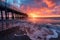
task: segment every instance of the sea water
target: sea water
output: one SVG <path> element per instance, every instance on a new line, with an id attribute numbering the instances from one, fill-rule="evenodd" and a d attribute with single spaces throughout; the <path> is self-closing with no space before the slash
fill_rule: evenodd
<path id="1" fill-rule="evenodd" d="M 20 31 L 17 32 L 19 33 L 16 33 L 13 35 L 18 37 L 24 35 L 30 36 L 28 37 L 32 40 L 60 40 L 59 37 L 60 37 L 59 33 L 60 35 L 60 18 L 40 18 L 32 19 L 28 18 L 30 19 L 22 19 L 10 21 L 7 22 L 8 27 L 9 26 L 12 27 L 10 26 L 15 26 L 19 27 L 19 30 L 22 30 L 23 34 L 19 34 Z M 4 23 L 6 22 L 2 22 Z M 0 21 L 0 23 L 1 23 L 1 22 Z M 5 25 L 6 24 L 4 24 L 4 25 Z M 10 25 L 8 25 L 8 24 L 9 24 Z"/>

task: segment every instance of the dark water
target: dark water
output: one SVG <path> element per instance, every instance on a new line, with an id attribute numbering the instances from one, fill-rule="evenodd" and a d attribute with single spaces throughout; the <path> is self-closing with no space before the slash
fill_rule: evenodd
<path id="1" fill-rule="evenodd" d="M 7 28 L 17 27 L 15 26 L 19 27 L 19 30 L 16 32 L 12 32 L 12 33 L 7 36 L 9 37 L 5 37 L 6 35 L 4 37 L 4 39 L 2 37 L 1 40 L 22 40 L 24 40 L 20 38 L 24 35 L 26 35 L 32 40 L 60 40 L 59 37 L 60 39 L 60 18 L 32 18 L 34 19 L 30 18 L 28 19 L 22 19 L 14 20 L 10 20 L 0 21 L 0 31 L 3 30 L 7 29 L 5 28 L 9 29 Z M 27 40 L 29 40 L 28 38 Z M 2 29 L 2 27 L 3 27 L 3 28 Z M 25 40 L 26 40 L 26 39 L 25 38 Z"/>

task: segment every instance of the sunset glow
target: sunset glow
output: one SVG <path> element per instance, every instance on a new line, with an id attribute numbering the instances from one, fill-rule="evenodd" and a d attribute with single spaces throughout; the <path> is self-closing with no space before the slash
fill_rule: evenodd
<path id="1" fill-rule="evenodd" d="M 60 0 L 0 0 L 0 40 L 60 40 Z"/>
<path id="2" fill-rule="evenodd" d="M 27 16 L 34 18 L 35 17 L 39 17 L 37 14 L 33 13 L 32 13 Z"/>
<path id="3" fill-rule="evenodd" d="M 15 0 L 9 0 L 11 1 L 8 0 L 7 3 L 11 4 L 12 6 L 12 4 L 16 6 L 18 8 L 16 9 L 17 8 L 12 7 L 12 8 L 17 10 L 18 9 L 20 11 L 27 14 L 29 17 L 60 17 L 60 3 L 59 5 L 60 2 L 56 0 L 19 0 L 13 1 Z"/>
<path id="4" fill-rule="evenodd" d="M 32 3 L 32 1 L 29 1 L 29 3 L 26 4 L 22 4 L 22 6 L 20 8 L 22 10 L 22 12 L 28 13 L 27 14 L 29 17 L 60 17 L 60 5 L 57 5 L 57 2 L 55 2 L 54 0 L 35 0 L 33 1 L 33 4 L 31 4 Z M 40 2 L 40 1 L 42 1 Z M 30 2 L 31 2 L 31 3 Z"/>

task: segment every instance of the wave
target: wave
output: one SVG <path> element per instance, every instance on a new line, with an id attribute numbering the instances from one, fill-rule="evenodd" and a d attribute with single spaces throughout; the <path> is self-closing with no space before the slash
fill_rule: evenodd
<path id="1" fill-rule="evenodd" d="M 58 38 L 58 33 L 60 33 L 60 25 L 54 25 L 49 23 L 47 24 L 37 24 L 39 23 L 32 24 L 34 23 L 23 21 L 25 22 L 21 21 L 14 25 L 15 26 L 19 26 L 20 27 L 20 31 L 21 29 L 24 33 L 25 34 L 29 36 L 31 40 L 48 40 L 52 38 Z"/>

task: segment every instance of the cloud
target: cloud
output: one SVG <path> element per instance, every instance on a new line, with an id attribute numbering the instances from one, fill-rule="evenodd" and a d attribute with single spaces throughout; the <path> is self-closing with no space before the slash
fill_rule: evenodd
<path id="1" fill-rule="evenodd" d="M 51 0 L 43 0 L 43 3 L 44 1 L 49 8 L 55 7 L 56 4 Z"/>
<path id="2" fill-rule="evenodd" d="M 59 5 L 60 3 L 59 3 L 59 0 L 33 0 L 33 1 L 32 0 L 31 1 L 30 0 L 27 1 L 27 0 L 25 2 L 27 2 L 27 4 L 23 4 L 20 9 L 22 10 L 23 12 L 27 13 L 28 15 L 33 14 L 38 16 L 46 16 L 47 15 L 47 16 L 57 16 L 57 15 L 60 15 L 60 5 Z M 29 1 L 29 2 L 28 2 Z M 58 4 L 58 5 L 57 4 Z"/>

